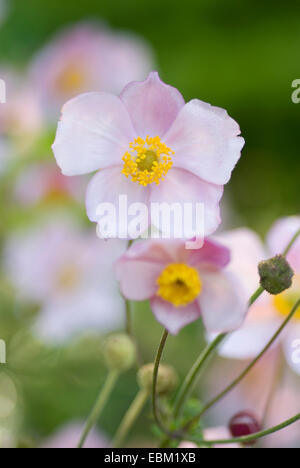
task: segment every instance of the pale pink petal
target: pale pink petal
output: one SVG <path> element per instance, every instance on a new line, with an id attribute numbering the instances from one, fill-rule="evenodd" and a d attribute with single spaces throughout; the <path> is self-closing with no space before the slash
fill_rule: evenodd
<path id="1" fill-rule="evenodd" d="M 243 285 L 244 289 L 249 296 L 252 295 L 259 285 L 258 263 L 268 257 L 268 255 L 262 241 L 254 231 L 246 228 L 241 228 L 230 231 L 223 232 L 215 236 L 218 241 L 229 248 L 231 253 L 231 260 L 228 266 L 228 270 L 238 276 Z"/>
<path id="2" fill-rule="evenodd" d="M 122 258 L 131 261 L 140 260 L 148 262 L 156 262 L 162 265 L 174 262 L 178 262 L 182 255 L 185 250 L 184 246 L 184 242 L 180 241 L 168 240 L 149 240 L 145 241 L 139 241 L 134 243 L 125 253 Z"/>
<path id="3" fill-rule="evenodd" d="M 244 325 L 239 329 L 231 333 L 221 345 L 219 349 L 219 354 L 224 357 L 232 359 L 237 359 L 244 360 L 253 358 L 261 352 L 264 347 L 276 331 L 280 325 L 280 321 L 275 319 L 272 321 L 250 322 L 246 321 Z M 210 336 L 210 340 L 214 338 L 214 336 Z"/>
<path id="4" fill-rule="evenodd" d="M 226 247 L 219 243 L 211 239 L 205 239 L 204 243 L 202 248 L 188 251 L 188 263 L 191 265 L 196 267 L 205 264 L 214 266 L 219 268 L 223 268 L 227 266 L 230 261 L 231 255 L 230 250 Z"/>
<path id="5" fill-rule="evenodd" d="M 38 318 L 34 326 L 34 331 L 43 341 L 51 343 L 62 343 L 71 338 L 79 336 L 86 332 L 92 333 L 95 332 L 103 334 L 120 328 L 123 324 L 125 311 L 124 301 L 118 293 L 117 288 L 115 288 L 114 295 L 109 295 L 110 286 L 99 279 L 99 286 L 98 290 L 93 286 L 60 298 L 54 297 L 44 305 Z M 109 289 L 105 290 L 106 284 Z"/>
<path id="6" fill-rule="evenodd" d="M 152 137 L 158 136 L 162 137 L 172 124 L 181 108 L 184 106 L 184 99 L 177 89 L 166 84 L 161 81 L 157 72 L 152 72 L 144 82 L 133 82 L 126 86 L 120 96 L 126 107 L 131 117 L 132 122 L 137 133 L 140 137 L 144 138 L 148 135 Z"/>
<path id="7" fill-rule="evenodd" d="M 273 226 L 270 231 L 268 235 L 267 241 L 271 254 L 274 255 L 283 253 L 285 249 L 296 233 L 300 228 L 300 218 L 298 215 L 293 217 L 288 217 L 278 220 Z M 290 251 L 287 257 L 288 260 L 297 273 L 300 273 L 300 236 L 299 236 Z"/>
<path id="8" fill-rule="evenodd" d="M 132 245 L 124 255 L 119 260 L 116 264 L 116 274 L 117 278 L 120 282 L 121 293 L 128 299 L 137 301 L 149 299 L 155 295 L 158 289 L 157 280 L 161 273 L 168 264 L 179 261 L 184 245 L 182 242 L 170 241 L 158 241 L 151 240 L 147 241 L 139 241 Z"/>
<path id="9" fill-rule="evenodd" d="M 129 147 L 129 143 L 134 139 L 135 134 L 127 111 L 118 97 L 104 93 L 89 93 L 81 95 L 67 103 L 63 108 L 61 120 L 58 125 L 56 137 L 53 147 L 53 151 L 58 164 L 65 175 L 77 175 L 91 172 L 101 168 L 122 163 L 122 157 Z"/>
<path id="10" fill-rule="evenodd" d="M 235 329 L 242 325 L 247 313 L 247 303 L 248 299 L 244 293 L 239 282 L 235 276 L 228 272 L 215 272 L 206 270 L 200 271 L 200 276 L 203 283 L 203 288 L 198 300 L 202 315 L 204 324 L 208 332 L 227 332 Z"/>
<path id="11" fill-rule="evenodd" d="M 91 221 L 99 223 L 99 229 L 100 235 L 105 226 L 101 226 L 106 222 L 103 220 L 107 218 L 105 204 L 110 204 L 110 213 L 116 213 L 115 222 L 112 216 L 109 215 L 109 222 L 114 224 L 116 231 L 116 236 L 111 237 L 126 238 L 133 238 L 138 237 L 149 227 L 149 188 L 132 182 L 123 175 L 121 166 L 115 166 L 98 172 L 92 179 L 88 186 L 86 196 L 86 207 L 88 216 Z M 132 235 L 132 228 L 135 218 L 137 221 L 137 229 L 138 235 Z M 98 211 L 101 204 L 105 213 Z M 128 211 L 136 207 L 133 214 Z"/>
<path id="12" fill-rule="evenodd" d="M 163 268 L 160 263 L 152 262 L 148 262 L 141 260 L 126 261 L 121 259 L 116 266 L 116 271 L 117 277 L 120 282 L 120 288 L 121 292 L 127 299 L 135 301 L 141 301 L 149 299 L 154 296 L 157 291 L 157 279 L 161 273 Z"/>
<path id="13" fill-rule="evenodd" d="M 221 427 L 216 427 L 206 428 L 204 431 L 204 436 L 205 440 L 222 440 L 231 439 L 232 437 L 230 430 L 226 427 Z M 242 447 L 239 444 L 235 443 L 230 443 L 232 444 L 215 445 L 214 448 L 221 448 L 234 449 L 232 448 L 238 449 Z"/>
<path id="14" fill-rule="evenodd" d="M 234 120 L 230 118 L 225 110 L 213 107 L 201 101 L 195 99 L 186 104 L 180 112 L 172 126 L 164 138 L 164 142 L 176 153 L 173 157 L 174 165 L 190 171 L 204 180 L 219 185 L 223 185 L 229 181 L 231 173 L 235 166 L 241 155 L 241 151 L 244 145 L 244 139 L 238 136 L 240 133 L 240 129 L 238 125 Z"/>
<path id="15" fill-rule="evenodd" d="M 204 219 L 203 234 L 206 236 L 215 232 L 221 221 L 219 203 L 223 193 L 223 187 L 207 183 L 191 173 L 181 169 L 172 168 L 167 175 L 165 179 L 157 186 L 151 186 L 151 202 L 156 203 L 167 203 L 171 206 L 176 203 L 180 208 L 183 214 L 185 209 L 184 204 L 187 203 L 192 207 L 192 212 L 195 213 L 197 204 L 202 204 L 204 208 Z M 167 226 L 169 230 L 168 234 L 172 237 L 178 229 L 183 233 L 182 238 L 191 238 L 196 235 L 195 226 L 187 224 L 184 220 L 175 221 L 172 215 L 170 221 Z M 154 226 L 164 232 L 161 225 L 152 216 L 152 222 Z"/>
<path id="16" fill-rule="evenodd" d="M 160 297 L 156 297 L 151 300 L 151 308 L 158 322 L 162 324 L 171 334 L 175 335 L 185 326 L 193 322 L 199 318 L 201 313 L 196 301 L 184 307 L 176 307 L 170 303 L 159 298 Z"/>

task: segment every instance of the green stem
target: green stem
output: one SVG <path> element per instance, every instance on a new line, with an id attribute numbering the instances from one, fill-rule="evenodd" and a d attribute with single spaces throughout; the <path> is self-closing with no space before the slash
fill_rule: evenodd
<path id="1" fill-rule="evenodd" d="M 278 337 L 282 332 L 286 326 L 293 317 L 297 310 L 300 305 L 300 298 L 298 300 L 291 311 L 282 324 L 270 340 L 260 353 L 256 357 L 237 378 L 218 395 L 208 403 L 204 407 L 200 413 L 199 413 L 184 426 L 184 429 L 187 430 L 195 423 L 213 406 L 222 399 L 242 381 L 248 374 L 257 363 L 261 359 L 274 343 Z"/>
<path id="2" fill-rule="evenodd" d="M 172 433 L 164 426 L 160 418 L 160 417 L 157 405 L 157 382 L 159 367 L 161 360 L 162 355 L 168 335 L 168 331 L 164 330 L 159 346 L 155 360 L 154 365 L 153 375 L 152 390 L 152 407 L 154 419 L 159 428 L 170 437 Z"/>
<path id="3" fill-rule="evenodd" d="M 124 298 L 125 302 L 126 312 L 126 332 L 132 339 L 133 335 L 132 325 L 131 312 L 131 306 L 130 301 Z"/>
<path id="4" fill-rule="evenodd" d="M 93 408 L 87 421 L 83 432 L 78 445 L 78 448 L 83 448 L 85 442 L 88 435 L 93 427 L 97 422 L 114 387 L 118 377 L 118 372 L 114 370 L 111 370 L 108 375 L 104 384 L 101 390 L 97 400 Z"/>
<path id="5" fill-rule="evenodd" d="M 142 389 L 138 393 L 126 413 L 118 429 L 113 443 L 113 447 L 117 448 L 121 447 L 122 444 L 127 435 L 135 421 L 141 412 L 149 396 L 149 392 Z"/>
<path id="6" fill-rule="evenodd" d="M 237 443 L 248 443 L 264 437 L 271 434 L 279 431 L 295 423 L 300 420 L 300 412 L 295 416 L 285 421 L 278 425 L 263 431 L 252 434 L 252 435 L 235 438 L 222 440 L 205 441 L 201 442 L 201 445 L 209 446 L 214 445 L 219 445 Z"/>
<path id="7" fill-rule="evenodd" d="M 174 410 L 174 417 L 177 418 L 181 411 L 196 379 L 199 377 L 199 373 L 202 368 L 211 354 L 218 346 L 223 340 L 226 336 L 226 334 L 220 334 L 212 341 L 200 355 L 187 375 L 185 380 L 179 392 L 175 401 Z"/>
<path id="8" fill-rule="evenodd" d="M 264 291 L 264 289 L 260 286 L 251 297 L 248 303 L 249 308 L 251 306 L 252 306 L 261 295 Z"/>
<path id="9" fill-rule="evenodd" d="M 292 238 L 288 245 L 287 246 L 283 253 L 283 256 L 286 256 L 288 254 L 295 242 L 298 238 L 300 235 L 300 229 L 299 229 Z"/>

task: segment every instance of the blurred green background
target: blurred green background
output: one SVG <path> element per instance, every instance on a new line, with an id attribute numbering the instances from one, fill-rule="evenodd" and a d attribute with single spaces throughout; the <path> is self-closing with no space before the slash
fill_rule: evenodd
<path id="1" fill-rule="evenodd" d="M 187 100 L 195 97 L 227 109 L 230 115 L 239 122 L 246 144 L 242 158 L 226 190 L 227 199 L 237 213 L 236 223 L 249 225 L 264 234 L 277 217 L 299 213 L 299 125 L 300 105 L 293 104 L 291 98 L 293 80 L 300 77 L 299 63 L 300 35 L 299 2 L 292 1 L 226 0 L 140 0 L 11 0 L 9 17 L 0 29 L 0 61 L 16 64 L 21 69 L 60 27 L 86 19 L 94 18 L 106 21 L 114 29 L 134 31 L 149 41 L 155 52 L 159 70 L 163 79 L 179 89 Z M 6 313 L 15 307 L 10 290 L 5 283 L 1 288 L 1 338 L 9 342 L 9 353 L 15 352 L 6 369 L 20 389 L 22 411 L 25 415 L 21 431 L 25 445 L 46 435 L 69 418 L 84 418 L 92 405 L 106 372 L 101 359 L 101 340 L 82 340 L 67 348 L 55 350 L 42 347 L 24 334 L 31 312 L 23 309 L 16 315 Z M 182 331 L 179 340 L 171 337 L 165 358 L 176 364 L 182 377 L 200 351 L 202 335 L 199 325 L 191 325 Z M 113 397 L 114 411 L 105 410 L 102 426 L 109 434 L 113 432 L 137 389 L 133 371 L 122 378 L 122 385 L 118 386 Z M 139 335 L 143 337 L 143 354 L 146 361 L 151 361 L 162 330 L 154 320 L 149 309 L 142 305 L 135 315 L 135 326 Z M 149 437 L 149 433 L 140 420 L 137 432 Z"/>
<path id="2" fill-rule="evenodd" d="M 291 82 L 299 76 L 300 21 L 298 1 L 282 1 L 236 0 L 188 0 L 184 2 L 177 0 L 125 0 L 81 0 L 71 1 L 10 0 L 11 14 L 0 34 L 0 58 L 24 64 L 32 54 L 40 48 L 58 28 L 82 19 L 96 18 L 103 19 L 115 28 L 135 31 L 146 38 L 154 47 L 162 78 L 180 89 L 187 100 L 196 97 L 226 109 L 240 124 L 246 144 L 242 159 L 227 189 L 232 204 L 238 211 L 242 221 L 264 232 L 276 217 L 297 213 L 299 209 L 298 180 L 300 165 L 298 143 L 298 130 L 300 107 L 291 102 Z"/>

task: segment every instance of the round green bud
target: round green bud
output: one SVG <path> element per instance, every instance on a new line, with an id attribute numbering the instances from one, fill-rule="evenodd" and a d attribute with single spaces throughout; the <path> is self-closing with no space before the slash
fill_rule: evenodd
<path id="1" fill-rule="evenodd" d="M 292 284 L 292 280 L 294 273 L 286 259 L 283 255 L 278 255 L 268 260 L 264 261 L 259 264 L 258 268 L 260 277 L 260 283 L 264 290 L 268 292 L 273 295 L 276 295 L 290 288 Z"/>
<path id="2" fill-rule="evenodd" d="M 106 363 L 109 369 L 115 370 L 121 372 L 125 371 L 132 367 L 136 359 L 136 350 L 135 345 L 128 335 L 124 334 L 114 334 L 107 338 L 104 344 L 104 350 L 103 350 Z"/>
<path id="3" fill-rule="evenodd" d="M 178 382 L 178 378 L 176 372 L 173 367 L 166 365 L 160 365 L 157 380 L 157 393 L 162 396 L 169 394 L 176 388 Z M 137 377 L 140 388 L 151 392 L 152 390 L 153 377 L 154 367 L 154 363 L 150 363 L 143 366 L 139 369 Z"/>

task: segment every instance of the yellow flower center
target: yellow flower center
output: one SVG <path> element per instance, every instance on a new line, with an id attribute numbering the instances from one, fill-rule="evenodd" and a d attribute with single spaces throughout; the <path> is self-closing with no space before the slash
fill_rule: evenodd
<path id="1" fill-rule="evenodd" d="M 69 64 L 61 73 L 57 78 L 56 82 L 56 86 L 59 92 L 63 93 L 61 94 L 73 93 L 73 94 L 81 91 L 85 82 L 85 77 L 83 73 L 80 69 L 76 64 Z"/>
<path id="2" fill-rule="evenodd" d="M 57 288 L 61 291 L 66 292 L 75 289 L 79 282 L 80 278 L 78 267 L 74 265 L 67 265 L 62 268 L 57 277 Z"/>
<path id="3" fill-rule="evenodd" d="M 291 311 L 291 310 L 299 298 L 300 296 L 300 276 L 295 274 L 294 278 L 293 283 L 291 288 L 278 295 L 274 296 L 273 301 L 274 306 L 280 315 L 287 316 Z M 300 306 L 294 315 L 294 319 L 295 319 L 300 321 Z"/>
<path id="4" fill-rule="evenodd" d="M 158 288 L 157 295 L 163 299 L 171 303 L 176 307 L 185 306 L 193 302 L 201 292 L 202 288 L 202 283 L 199 275 L 196 269 L 185 264 L 175 263 L 167 266 L 163 271 L 157 280 Z"/>
<path id="5" fill-rule="evenodd" d="M 126 177 L 131 176 L 131 180 L 138 183 L 143 186 L 154 183 L 159 184 L 165 177 L 173 165 L 171 155 L 175 153 L 163 143 L 158 136 L 151 138 L 148 135 L 145 140 L 139 137 L 129 144 L 130 150 L 124 154 L 123 158 L 124 166 L 122 172 Z"/>

